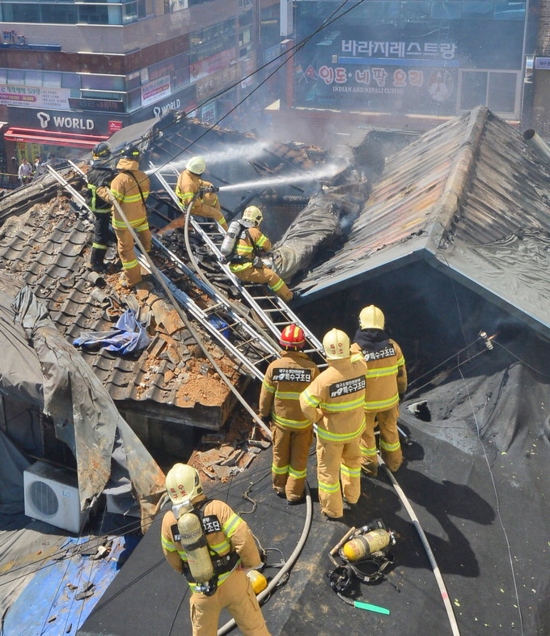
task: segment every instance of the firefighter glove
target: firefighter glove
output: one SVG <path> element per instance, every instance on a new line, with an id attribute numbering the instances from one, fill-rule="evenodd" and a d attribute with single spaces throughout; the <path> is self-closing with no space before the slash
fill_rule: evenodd
<path id="1" fill-rule="evenodd" d="M 259 256 L 256 256 L 254 259 L 252 264 L 254 268 L 261 269 L 264 267 L 264 264 L 262 260 Z"/>
<path id="2" fill-rule="evenodd" d="M 402 402 L 405 398 L 405 393 L 403 392 L 401 393 L 399 393 L 399 402 Z"/>
<path id="3" fill-rule="evenodd" d="M 271 424 L 271 415 L 265 416 L 260 415 L 260 418 L 265 425 L 268 426 Z"/>

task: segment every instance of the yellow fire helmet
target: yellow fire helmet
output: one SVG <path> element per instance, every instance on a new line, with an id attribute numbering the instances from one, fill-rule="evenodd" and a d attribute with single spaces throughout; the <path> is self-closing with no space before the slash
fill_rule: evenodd
<path id="1" fill-rule="evenodd" d="M 203 157 L 197 156 L 190 158 L 186 165 L 186 169 L 190 172 L 194 174 L 199 175 L 203 173 L 206 169 L 206 163 Z"/>
<path id="2" fill-rule="evenodd" d="M 367 329 L 371 328 L 378 329 L 384 329 L 385 319 L 383 312 L 377 307 L 373 305 L 369 305 L 361 310 L 359 317 L 359 321 L 360 329 Z"/>
<path id="3" fill-rule="evenodd" d="M 346 333 L 338 329 L 334 328 L 325 335 L 322 342 L 326 357 L 329 360 L 334 360 L 348 358 L 350 355 L 350 340 Z"/>
<path id="4" fill-rule="evenodd" d="M 188 505 L 198 496 L 203 494 L 203 490 L 198 471 L 194 468 L 186 464 L 180 463 L 176 463 L 170 470 L 166 476 L 165 487 L 174 507 L 184 504 Z"/>
<path id="5" fill-rule="evenodd" d="M 263 219 L 263 215 L 260 209 L 256 206 L 247 206 L 242 215 L 242 220 L 250 223 L 254 227 L 258 227 Z"/>

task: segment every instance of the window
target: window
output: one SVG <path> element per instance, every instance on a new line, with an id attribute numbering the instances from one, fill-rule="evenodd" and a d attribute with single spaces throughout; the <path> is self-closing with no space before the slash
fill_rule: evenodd
<path id="1" fill-rule="evenodd" d="M 432 19 L 460 19 L 461 15 L 461 4 L 457 2 L 434 2 L 432 5 Z"/>
<path id="2" fill-rule="evenodd" d="M 110 20 L 110 9 L 114 8 L 116 7 L 108 7 L 105 5 L 80 5 L 78 8 L 78 22 L 85 24 L 113 24 Z M 115 8 L 120 10 L 120 6 Z"/>
<path id="3" fill-rule="evenodd" d="M 24 71 L 16 70 L 8 70 L 7 75 L 7 83 L 15 85 L 24 85 Z"/>
<path id="4" fill-rule="evenodd" d="M 66 4 L 58 5 L 51 3 L 40 5 L 41 17 L 41 22 L 45 23 L 60 24 L 75 24 L 77 21 L 77 10 L 76 6 Z"/>
<path id="5" fill-rule="evenodd" d="M 24 82 L 26 86 L 32 86 L 37 87 L 42 86 L 42 71 L 26 71 L 25 74 Z"/>
<path id="6" fill-rule="evenodd" d="M 43 87 L 61 87 L 61 81 L 62 73 L 50 72 L 44 72 L 43 77 Z"/>
<path id="7" fill-rule="evenodd" d="M 460 110 L 468 110 L 484 104 L 497 113 L 515 114 L 517 100 L 519 72 L 473 71 L 461 71 L 461 81 Z"/>
<path id="8" fill-rule="evenodd" d="M 108 90 L 117 91 L 125 91 L 125 78 L 123 77 L 105 75 L 81 74 L 80 76 L 82 89 L 86 89 L 108 91 Z"/>

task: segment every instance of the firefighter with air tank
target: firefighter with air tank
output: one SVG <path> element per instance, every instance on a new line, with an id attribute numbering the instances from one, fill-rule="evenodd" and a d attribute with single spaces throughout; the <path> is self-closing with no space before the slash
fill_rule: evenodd
<path id="1" fill-rule="evenodd" d="M 228 259 L 230 269 L 242 282 L 265 283 L 286 303 L 296 297 L 282 279 L 271 269 L 265 265 L 262 259 L 271 249 L 271 242 L 261 231 L 259 227 L 263 219 L 263 214 L 259 208 L 252 205 L 245 209 L 240 220 L 232 222 L 221 249 L 222 253 Z"/>
<path id="2" fill-rule="evenodd" d="M 300 407 L 299 395 L 319 374 L 318 366 L 302 350 L 306 342 L 304 331 L 294 323 L 283 329 L 279 342 L 283 349 L 280 358 L 270 363 L 264 377 L 259 398 L 259 415 L 267 424 L 272 423 L 273 445 L 272 478 L 273 487 L 279 496 L 285 496 L 289 505 L 300 503 L 304 496 L 309 451 L 313 437 L 313 423 L 305 417 Z"/>
<path id="3" fill-rule="evenodd" d="M 403 354 L 398 344 L 386 334 L 384 314 L 377 306 L 369 305 L 361 310 L 359 317 L 360 328 L 356 332 L 351 350 L 353 360 L 364 360 L 368 367 L 365 403 L 366 425 L 361 441 L 362 464 L 363 470 L 368 476 L 376 476 L 378 468 L 375 427 L 377 423 L 380 431 L 379 445 L 382 456 L 388 468 L 393 472 L 398 470 L 403 460 L 397 423 L 399 412 L 399 403 L 407 388 L 407 374 Z"/>
<path id="4" fill-rule="evenodd" d="M 349 337 L 341 330 L 333 329 L 324 336 L 323 344 L 328 366 L 300 395 L 300 405 L 305 416 L 317 425 L 317 467 L 319 494 L 322 514 L 329 519 L 337 519 L 343 516 L 343 496 L 349 505 L 356 504 L 360 496 L 361 451 L 360 442 L 365 425 L 365 391 L 367 367 L 363 359 L 351 360 Z"/>
<path id="5" fill-rule="evenodd" d="M 245 636 L 270 636 L 252 586 L 250 574 L 256 574 L 263 564 L 257 545 L 247 523 L 225 503 L 219 500 L 205 498 L 198 471 L 189 465 L 176 463 L 166 476 L 166 488 L 172 504 L 172 509 L 166 512 L 162 521 L 161 538 L 163 553 L 173 569 L 186 577 L 192 592 L 190 600 L 190 612 L 193 636 L 214 636 L 217 632 L 220 613 L 224 607 L 228 610 Z"/>

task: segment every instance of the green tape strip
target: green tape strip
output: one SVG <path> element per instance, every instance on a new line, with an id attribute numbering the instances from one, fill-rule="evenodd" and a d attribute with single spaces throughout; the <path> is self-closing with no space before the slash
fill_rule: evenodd
<path id="1" fill-rule="evenodd" d="M 367 603 L 360 602 L 358 601 L 354 601 L 354 607 L 357 608 L 388 615 L 390 614 L 390 610 L 385 608 Z"/>

